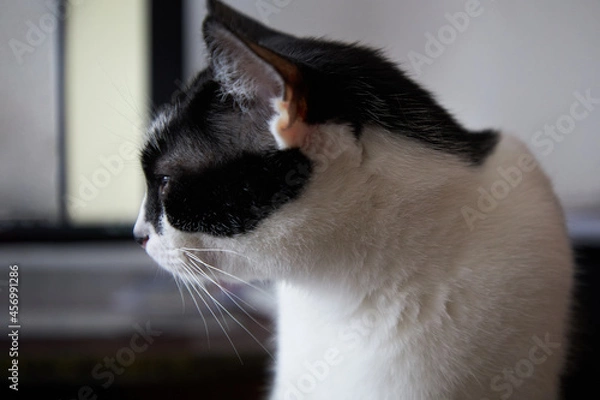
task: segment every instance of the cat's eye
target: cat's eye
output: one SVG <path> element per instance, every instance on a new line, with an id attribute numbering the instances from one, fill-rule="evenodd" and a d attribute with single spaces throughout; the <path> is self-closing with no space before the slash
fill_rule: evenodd
<path id="1" fill-rule="evenodd" d="M 170 176 L 166 175 L 161 175 L 159 176 L 158 177 L 159 187 L 159 191 L 161 195 L 164 195 L 165 194 L 169 184 L 170 180 Z"/>

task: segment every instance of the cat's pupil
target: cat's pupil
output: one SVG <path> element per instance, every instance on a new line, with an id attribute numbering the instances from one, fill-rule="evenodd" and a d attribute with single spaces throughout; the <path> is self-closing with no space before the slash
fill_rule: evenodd
<path id="1" fill-rule="evenodd" d="M 166 190 L 170 181 L 170 176 L 166 175 L 163 175 L 159 177 L 159 190 L 161 195 L 164 195 L 166 192 Z"/>

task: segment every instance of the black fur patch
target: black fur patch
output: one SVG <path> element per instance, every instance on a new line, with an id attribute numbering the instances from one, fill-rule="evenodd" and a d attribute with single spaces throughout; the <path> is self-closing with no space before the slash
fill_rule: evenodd
<path id="1" fill-rule="evenodd" d="M 261 111 L 256 109 L 252 114 L 242 112 L 231 98 L 222 94 L 217 83 L 213 81 L 211 70 L 201 72 L 187 93 L 175 104 L 165 106 L 162 112 L 171 116 L 167 126 L 153 132 L 142 153 L 142 164 L 147 181 L 146 218 L 161 233 L 160 218 L 165 213 L 170 224 L 181 231 L 206 233 L 218 236 L 230 236 L 247 232 L 255 228 L 261 220 L 289 201 L 298 197 L 309 178 L 312 168 L 310 161 L 297 149 L 278 151 L 275 141 L 268 130 L 266 118 L 259 118 Z M 168 186 L 161 189 L 162 176 L 170 176 Z"/>
<path id="2" fill-rule="evenodd" d="M 328 122 L 346 123 L 352 126 L 359 137 L 364 126 L 376 125 L 398 134 L 417 140 L 437 150 L 456 155 L 474 165 L 481 164 L 493 150 L 498 140 L 498 134 L 492 131 L 471 132 L 462 127 L 449 113 L 434 100 L 430 93 L 411 80 L 395 65 L 386 59 L 380 52 L 363 46 L 323 40 L 299 38 L 273 30 L 239 13 L 219 1 L 209 0 L 208 4 L 211 17 L 242 37 L 279 54 L 297 65 L 303 77 L 308 109 L 306 120 L 309 124 L 320 124 Z"/>
<path id="3" fill-rule="evenodd" d="M 168 219 L 171 225 L 180 230 L 190 232 L 202 232 L 218 236 L 230 236 L 251 231 L 258 223 L 284 204 L 298 196 L 310 175 L 311 165 L 307 158 L 297 149 L 293 149 L 265 154 L 243 154 L 238 158 L 223 165 L 198 173 L 184 175 L 173 184 L 169 191 L 165 204 Z"/>

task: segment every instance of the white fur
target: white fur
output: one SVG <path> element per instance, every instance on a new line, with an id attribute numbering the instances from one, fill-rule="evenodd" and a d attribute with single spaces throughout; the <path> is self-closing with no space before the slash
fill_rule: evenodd
<path id="1" fill-rule="evenodd" d="M 414 141 L 374 129 L 367 129 L 357 141 L 345 126 L 320 126 L 302 151 L 315 162 L 315 173 L 302 197 L 284 206 L 251 233 L 232 238 L 217 238 L 199 234 L 184 234 L 170 227 L 164 219 L 164 235 L 156 235 L 141 215 L 135 231 L 151 234 L 146 251 L 162 265 L 175 273 L 180 273 L 181 247 L 224 249 L 242 253 L 245 258 L 231 253 L 196 253 L 210 264 L 242 279 L 267 279 L 279 281 L 279 298 L 276 375 L 271 399 L 376 400 L 482 400 L 486 399 L 555 400 L 558 395 L 558 376 L 564 360 L 569 302 L 573 269 L 562 213 L 546 175 L 539 169 L 523 174 L 523 181 L 470 229 L 461 211 L 465 206 L 477 207 L 480 186 L 487 190 L 501 179 L 496 169 L 518 165 L 520 155 L 530 153 L 521 142 L 505 135 L 494 154 L 481 167 L 469 167 L 454 157 L 430 149 Z M 539 341 L 559 342 L 561 347 L 540 348 Z M 517 369 L 516 380 L 504 380 L 504 372 Z"/>
<path id="2" fill-rule="evenodd" d="M 212 50 L 211 60 L 212 68 L 215 74 L 214 79 L 219 82 L 223 93 L 231 95 L 243 110 L 247 110 L 247 105 L 260 96 L 267 98 L 275 94 L 283 91 L 284 83 L 282 79 L 272 66 L 261 59 L 244 44 L 230 32 L 225 29 L 215 28 L 211 32 L 219 46 Z"/>
<path id="3" fill-rule="evenodd" d="M 158 148 L 158 144 L 157 139 L 160 132 L 167 132 L 169 124 L 173 119 L 177 113 L 174 108 L 165 108 L 160 111 L 157 114 L 154 118 L 144 138 L 144 146 L 148 146 Z"/>
<path id="4" fill-rule="evenodd" d="M 289 115 L 282 115 L 282 111 L 278 105 L 281 101 L 281 99 L 272 99 L 271 104 L 274 113 L 268 122 L 269 130 L 276 142 L 278 149 L 283 150 L 290 147 L 285 141 L 280 134 L 279 128 L 280 122 L 282 118 L 289 119 Z"/>

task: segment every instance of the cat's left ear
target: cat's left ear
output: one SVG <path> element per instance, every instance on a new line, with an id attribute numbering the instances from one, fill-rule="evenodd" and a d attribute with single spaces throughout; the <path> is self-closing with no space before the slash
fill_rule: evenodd
<path id="1" fill-rule="evenodd" d="M 281 149 L 300 147 L 304 144 L 309 130 L 304 121 L 306 116 L 306 98 L 300 70 L 294 63 L 283 56 L 259 44 L 253 38 L 245 37 L 244 32 L 235 31 L 216 16 L 209 14 L 203 25 L 204 38 L 210 54 L 210 63 L 215 77 L 224 91 L 232 96 L 240 105 L 250 107 L 254 104 L 271 104 L 277 113 L 270 125 L 270 129 Z M 236 18 L 246 18 L 246 23 L 261 27 L 259 23 L 228 8 L 229 12 L 235 13 Z M 276 34 L 264 27 L 266 31 Z"/>

